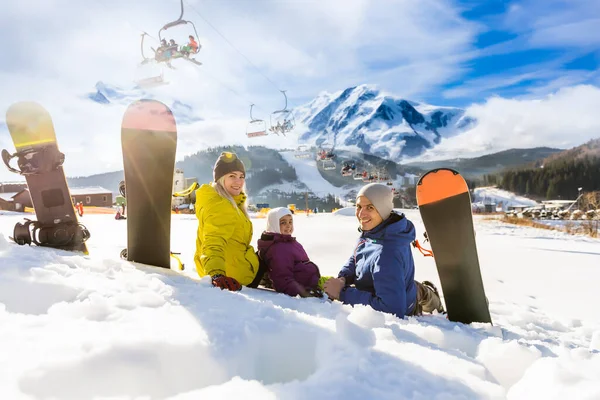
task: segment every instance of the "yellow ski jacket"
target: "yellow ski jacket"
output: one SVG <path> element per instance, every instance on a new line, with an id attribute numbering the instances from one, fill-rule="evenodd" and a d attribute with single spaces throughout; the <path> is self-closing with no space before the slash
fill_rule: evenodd
<path id="1" fill-rule="evenodd" d="M 258 270 L 259 261 L 254 249 L 250 244 L 253 234 L 252 222 L 248 219 L 240 208 L 246 198 L 244 192 L 234 198 L 239 207 L 234 208 L 230 201 L 220 196 L 210 184 L 204 184 L 196 192 L 195 212 L 199 222 L 196 245 L 196 251 L 194 259 L 199 276 L 222 274 L 235 279 L 242 285 L 249 285 L 254 279 Z"/>

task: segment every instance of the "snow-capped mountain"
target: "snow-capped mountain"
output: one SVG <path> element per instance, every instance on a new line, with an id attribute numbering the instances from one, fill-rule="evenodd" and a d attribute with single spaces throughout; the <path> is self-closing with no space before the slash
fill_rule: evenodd
<path id="1" fill-rule="evenodd" d="M 143 98 L 156 98 L 153 94 L 137 86 L 130 89 L 126 89 L 110 85 L 100 81 L 95 84 L 95 91 L 87 94 L 87 98 L 99 104 L 115 104 L 128 105 L 134 101 Z M 170 107 L 179 124 L 189 124 L 202 120 L 202 118 L 196 115 L 192 107 L 178 100 L 164 103 Z M 165 99 L 158 99 L 163 101 Z"/>
<path id="2" fill-rule="evenodd" d="M 358 150 L 365 153 L 372 154 L 395 161 L 400 161 L 404 156 L 413 157 L 434 146 L 444 137 L 449 137 L 470 129 L 477 121 L 465 115 L 465 110 L 458 108 L 433 106 L 403 99 L 383 92 L 373 85 L 360 85 L 333 94 L 322 93 L 309 103 L 294 109 L 294 115 L 298 125 L 301 142 L 310 144 L 334 146 L 339 149 Z"/>
<path id="3" fill-rule="evenodd" d="M 95 91 L 87 94 L 87 98 L 99 104 L 109 104 L 130 102 L 135 100 L 146 94 L 141 90 L 137 88 L 129 89 L 125 89 L 110 85 L 98 80 L 95 86 Z"/>

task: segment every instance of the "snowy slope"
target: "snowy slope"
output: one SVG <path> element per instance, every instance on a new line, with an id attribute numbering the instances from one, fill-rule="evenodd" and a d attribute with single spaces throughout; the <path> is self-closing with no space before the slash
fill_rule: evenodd
<path id="1" fill-rule="evenodd" d="M 92 233 L 89 257 L 45 248 L 19 247 L 6 239 L 21 216 L 13 213 L 0 216 L 0 390 L 0 398 L 123 399 L 381 399 L 600 399 L 600 320 L 595 301 L 600 271 L 599 241 L 560 233 L 505 225 L 494 221 L 476 220 L 477 237 L 484 281 L 494 325 L 451 323 L 441 316 L 412 317 L 401 320 L 365 307 L 351 307 L 316 299 L 302 299 L 245 288 L 237 294 L 212 288 L 208 279 L 194 278 L 193 255 L 197 223 L 194 216 L 173 216 L 172 250 L 181 252 L 191 278 L 173 272 L 135 265 L 119 259 L 118 254 L 126 243 L 126 223 L 105 215 L 84 215 L 83 220 Z M 357 233 L 353 216 L 320 214 L 295 217 L 296 236 L 324 274 L 336 274 L 353 249 Z M 439 283 L 433 261 L 415 252 L 416 278 Z M 424 227 L 416 211 L 407 211 L 421 236 Z M 254 222 L 254 244 L 266 224 L 263 218 Z"/>
<path id="2" fill-rule="evenodd" d="M 346 200 L 348 193 L 353 190 L 356 192 L 355 181 L 349 181 L 349 188 L 337 187 L 333 185 L 322 176 L 316 164 L 315 158 L 299 158 L 295 157 L 295 151 L 286 150 L 279 152 L 285 161 L 295 169 L 297 177 L 295 181 L 270 185 L 262 188 L 258 195 L 270 190 L 277 190 L 289 193 L 307 190 L 317 197 L 324 198 L 329 195 L 337 196 L 339 204 L 346 205 L 350 204 Z"/>
<path id="3" fill-rule="evenodd" d="M 300 159 L 302 158 L 296 158 L 293 151 L 281 151 L 280 154 L 288 164 L 295 168 L 298 180 L 308 187 L 309 190 L 318 195 L 323 195 L 332 194 L 336 196 L 343 196 L 347 190 L 333 186 L 332 184 L 322 177 L 317 167 L 315 157 Z"/>
<path id="4" fill-rule="evenodd" d="M 502 207 L 503 211 L 505 211 L 511 206 L 534 206 L 539 204 L 535 201 L 530 199 L 495 187 L 480 187 L 474 189 L 474 194 L 472 200 L 474 203 L 489 204 L 494 203 Z"/>

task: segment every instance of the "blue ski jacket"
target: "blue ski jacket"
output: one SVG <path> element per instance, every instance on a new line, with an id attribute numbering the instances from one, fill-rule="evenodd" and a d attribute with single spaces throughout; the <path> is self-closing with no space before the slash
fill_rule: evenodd
<path id="1" fill-rule="evenodd" d="M 415 229 L 413 223 L 402 214 L 392 212 L 389 218 L 370 231 L 363 231 L 355 247 L 354 253 L 343 267 L 338 276 L 346 279 L 346 287 L 340 292 L 340 301 L 349 305 L 359 304 L 370 305 L 373 309 L 393 314 L 401 318 L 413 311 L 416 301 L 416 286 L 414 280 L 414 262 L 412 254 L 411 244 L 415 239 Z"/>

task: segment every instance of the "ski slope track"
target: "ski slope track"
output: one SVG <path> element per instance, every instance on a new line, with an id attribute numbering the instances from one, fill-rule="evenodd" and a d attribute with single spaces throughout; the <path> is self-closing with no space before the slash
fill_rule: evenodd
<path id="1" fill-rule="evenodd" d="M 301 299 L 253 288 L 231 293 L 213 288 L 208 277 L 198 278 L 193 263 L 197 225 L 195 215 L 172 215 L 171 251 L 180 252 L 187 269 L 183 273 L 131 263 L 119 258 L 119 253 L 126 245 L 126 222 L 109 215 L 85 213 L 81 220 L 90 230 L 89 256 L 46 248 L 19 246 L 9 241 L 15 223 L 33 215 L 0 212 L 0 399 L 22 400 L 45 399 L 157 399 L 180 400 L 203 399 L 342 399 L 347 400 L 386 399 L 567 399 L 590 400 L 600 398 L 600 315 L 597 310 L 597 286 L 600 279 L 600 240 L 475 218 L 476 237 L 485 288 L 494 325 L 452 323 L 439 314 L 399 319 L 364 306 L 351 307 L 317 298 Z M 358 236 L 356 218 L 345 210 L 336 214 L 294 215 L 295 236 L 324 275 L 336 275 L 353 251 Z M 439 283 L 434 261 L 414 250 L 416 279 Z M 416 210 L 402 210 L 414 222 L 419 239 L 425 230 Z M 266 225 L 265 219 L 253 219 L 253 246 Z"/>
<path id="2" fill-rule="evenodd" d="M 280 153 L 287 163 L 294 167 L 299 181 L 305 184 L 309 189 L 309 190 L 318 195 L 323 195 L 330 194 L 341 197 L 348 191 L 334 186 L 329 182 L 323 178 L 318 169 L 316 164 L 316 160 L 314 157 L 302 159 L 294 156 L 295 153 L 291 151 L 282 151 Z"/>
<path id="3" fill-rule="evenodd" d="M 511 192 L 494 187 L 479 187 L 474 189 L 473 202 L 477 203 L 486 204 L 494 203 L 505 211 L 510 207 L 519 206 L 527 206 L 530 207 L 540 204 L 535 201 L 525 197 L 517 195 Z"/>

